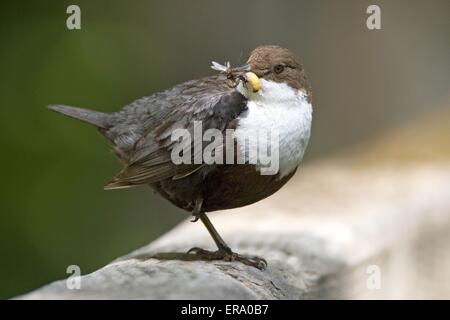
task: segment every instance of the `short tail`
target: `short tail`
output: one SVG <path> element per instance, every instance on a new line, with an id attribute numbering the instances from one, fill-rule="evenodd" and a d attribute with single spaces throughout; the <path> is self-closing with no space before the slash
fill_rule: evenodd
<path id="1" fill-rule="evenodd" d="M 97 127 L 106 129 L 108 127 L 110 120 L 110 115 L 105 113 L 74 107 L 67 106 L 63 105 L 49 105 L 48 108 L 56 112 L 61 113 L 65 115 L 91 124 Z"/>

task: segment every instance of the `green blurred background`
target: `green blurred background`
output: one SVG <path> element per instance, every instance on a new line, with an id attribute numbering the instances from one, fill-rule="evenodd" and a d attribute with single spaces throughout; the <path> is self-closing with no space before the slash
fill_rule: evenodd
<path id="1" fill-rule="evenodd" d="M 85 275 L 117 257 L 148 243 L 187 217 L 185 213 L 173 207 L 144 188 L 105 192 L 101 186 L 121 168 L 102 137 L 92 127 L 47 111 L 45 105 L 60 103 L 113 112 L 137 98 L 166 88 L 180 82 L 212 73 L 209 67 L 211 60 L 230 61 L 235 65 L 244 62 L 249 51 L 259 44 L 278 44 L 290 48 L 302 57 L 314 91 L 314 122 L 312 138 L 306 159 L 307 163 L 352 145 L 360 144 L 383 131 L 441 108 L 449 96 L 450 72 L 450 1 L 226 1 L 114 1 L 9 1 L 1 4 L 0 102 L 2 173 L 0 213 L 0 298 L 9 298 L 66 276 L 67 265 L 78 264 Z M 372 32 L 366 28 L 366 7 L 374 2 L 381 6 L 382 30 Z M 81 30 L 70 31 L 66 27 L 66 8 L 70 3 L 81 6 Z"/>

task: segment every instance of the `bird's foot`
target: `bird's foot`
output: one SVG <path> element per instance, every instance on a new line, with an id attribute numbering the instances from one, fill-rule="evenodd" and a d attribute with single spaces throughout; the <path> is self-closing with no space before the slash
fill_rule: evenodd
<path id="1" fill-rule="evenodd" d="M 228 249 L 228 250 L 224 249 L 220 249 L 216 251 L 210 251 L 197 247 L 195 247 L 188 250 L 187 254 L 193 254 L 197 255 L 200 259 L 209 261 L 216 260 L 220 260 L 232 262 L 233 261 L 237 261 L 242 263 L 256 268 L 260 270 L 264 270 L 267 266 L 267 263 L 265 259 L 255 256 L 248 256 L 235 253 Z"/>

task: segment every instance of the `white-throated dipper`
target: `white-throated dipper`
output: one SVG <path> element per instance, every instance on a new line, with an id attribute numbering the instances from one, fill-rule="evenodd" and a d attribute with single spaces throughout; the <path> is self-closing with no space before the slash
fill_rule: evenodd
<path id="1" fill-rule="evenodd" d="M 240 207 L 254 203 L 271 195 L 282 187 L 294 174 L 303 157 L 310 135 L 312 115 L 312 92 L 301 62 L 290 50 L 278 46 L 266 45 L 258 47 L 252 51 L 246 65 L 238 68 L 226 68 L 214 63 L 214 69 L 222 71 L 216 75 L 185 82 L 162 92 L 138 99 L 117 112 L 110 114 L 61 105 L 50 105 L 50 109 L 94 125 L 110 143 L 115 153 L 124 165 L 124 169 L 106 185 L 105 190 L 144 185 L 149 185 L 161 195 L 175 205 L 192 213 L 194 220 L 201 219 L 218 247 L 216 252 L 193 247 L 189 252 L 207 260 L 238 261 L 264 270 L 267 262 L 262 258 L 234 253 L 226 244 L 213 226 L 205 213 L 220 210 Z M 236 135 L 231 142 L 236 150 L 241 150 L 239 134 L 250 132 L 263 128 L 277 132 L 277 153 L 278 169 L 275 174 L 261 174 L 260 163 L 196 163 L 175 163 L 170 155 L 177 142 L 170 137 L 175 130 L 184 129 L 191 133 L 194 129 L 194 123 L 201 123 L 201 130 L 216 129 L 223 133 L 231 129 L 236 130 Z M 224 140 L 223 144 L 229 144 L 231 140 Z M 188 148 L 195 149 L 192 143 Z M 251 142 L 247 147 L 252 148 Z"/>

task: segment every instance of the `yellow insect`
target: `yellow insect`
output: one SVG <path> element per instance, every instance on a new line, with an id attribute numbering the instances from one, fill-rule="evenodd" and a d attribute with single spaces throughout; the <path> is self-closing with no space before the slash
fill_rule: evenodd
<path id="1" fill-rule="evenodd" d="M 245 75 L 247 81 L 250 85 L 253 91 L 254 92 L 258 92 L 261 87 L 261 83 L 259 78 L 255 73 L 251 72 L 247 72 Z"/>

